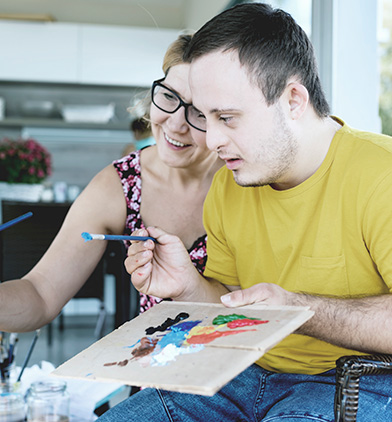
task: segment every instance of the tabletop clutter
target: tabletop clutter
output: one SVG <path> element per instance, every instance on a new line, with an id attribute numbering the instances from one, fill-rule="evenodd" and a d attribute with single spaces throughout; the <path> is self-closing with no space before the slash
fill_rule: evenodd
<path id="1" fill-rule="evenodd" d="M 18 333 L 5 333 L 0 331 L 0 422 L 90 422 L 97 418 L 93 411 L 118 393 L 124 390 L 124 385 L 119 383 L 104 383 L 76 380 L 66 380 L 51 377 L 50 374 L 55 368 L 51 363 L 43 361 L 40 368 L 37 364 L 30 368 L 27 366 L 38 339 L 40 332 L 39 328 L 35 334 L 20 369 L 14 365 L 18 339 Z M 0 232 L 33 216 L 32 211 L 0 225 Z"/>
<path id="2" fill-rule="evenodd" d="M 21 368 L 16 368 L 14 364 L 18 337 L 18 333 L 0 333 L 0 372 L 1 376 L 0 393 L 0 422 L 21 422 L 26 420 L 30 422 L 45 421 L 52 421 L 65 422 L 69 421 L 69 396 L 66 382 L 58 379 L 53 380 L 42 378 L 29 383 L 29 387 L 26 390 L 26 383 L 22 383 L 22 376 L 26 368 L 32 352 L 38 338 L 39 330 L 37 330 L 22 366 Z"/>
<path id="3" fill-rule="evenodd" d="M 0 422 L 90 422 L 97 418 L 93 411 L 103 402 L 122 390 L 124 386 L 118 383 L 104 383 L 76 380 L 67 380 L 49 375 L 55 368 L 51 363 L 42 361 L 40 365 L 27 366 L 31 354 L 39 335 L 39 330 L 37 330 L 23 363 L 22 367 L 15 367 L 15 356 L 18 337 L 16 333 L 0 333 L 0 371 L 1 375 L 0 390 Z"/>

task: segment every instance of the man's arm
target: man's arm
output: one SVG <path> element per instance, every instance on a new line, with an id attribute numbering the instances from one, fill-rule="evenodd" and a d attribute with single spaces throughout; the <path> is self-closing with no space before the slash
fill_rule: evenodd
<path id="1" fill-rule="evenodd" d="M 120 181 L 112 166 L 109 166 L 97 175 L 77 199 L 72 206 L 61 229 L 50 247 L 38 264 L 26 275 L 22 279 L 9 281 L 0 284 L 0 330 L 20 332 L 33 330 L 46 324 L 56 317 L 63 307 L 77 292 L 88 278 L 101 258 L 106 248 L 106 241 L 86 242 L 81 238 L 81 233 L 85 231 L 95 233 L 111 233 L 119 234 L 123 232 L 126 216 L 126 205 Z"/>
<path id="2" fill-rule="evenodd" d="M 345 348 L 371 353 L 392 353 L 392 295 L 389 294 L 369 297 L 344 299 L 316 296 L 305 294 L 288 292 L 279 286 L 267 283 L 259 283 L 250 288 L 230 293 L 222 297 L 222 302 L 229 307 L 242 306 L 253 303 L 258 303 L 270 305 L 295 306 L 308 306 L 316 313 L 313 317 L 298 329 L 296 333 L 311 336 L 319 339 Z"/>

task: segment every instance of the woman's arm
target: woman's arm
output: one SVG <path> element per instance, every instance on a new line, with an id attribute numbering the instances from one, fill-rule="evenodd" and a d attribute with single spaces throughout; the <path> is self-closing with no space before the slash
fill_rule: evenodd
<path id="1" fill-rule="evenodd" d="M 98 241 L 84 242 L 81 236 L 82 232 L 123 234 L 126 217 L 126 204 L 120 180 L 114 168 L 110 165 L 100 172 L 89 184 L 72 205 L 58 234 L 45 254 L 32 270 L 21 279 L 11 281 L 0 284 L 0 330 L 20 332 L 33 330 L 46 324 L 55 318 L 64 306 L 79 290 L 93 271 L 101 258 L 106 248 L 106 241 Z"/>

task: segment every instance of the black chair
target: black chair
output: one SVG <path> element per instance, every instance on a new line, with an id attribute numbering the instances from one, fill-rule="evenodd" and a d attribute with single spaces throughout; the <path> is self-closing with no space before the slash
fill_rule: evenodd
<path id="1" fill-rule="evenodd" d="M 335 414 L 335 422 L 355 422 L 358 410 L 360 377 L 363 375 L 372 375 L 383 374 L 392 372 L 392 355 L 380 354 L 375 355 L 349 356 L 344 356 L 337 360 L 336 365 L 336 387 L 334 408 Z"/>
<path id="2" fill-rule="evenodd" d="M 71 203 L 35 203 L 19 201 L 2 200 L 2 221 L 9 221 L 32 210 L 34 216 L 1 232 L 0 233 L 0 280 L 8 280 L 22 277 L 35 265 L 45 252 L 58 232 L 70 207 Z M 84 285 L 74 297 L 79 298 L 97 298 L 100 302 L 100 310 L 95 330 L 96 338 L 102 337 L 106 312 L 104 302 L 104 291 L 105 259 L 102 258 L 93 273 Z M 51 345 L 51 325 L 48 326 L 48 341 Z M 62 317 L 60 318 L 60 329 L 64 329 Z"/>

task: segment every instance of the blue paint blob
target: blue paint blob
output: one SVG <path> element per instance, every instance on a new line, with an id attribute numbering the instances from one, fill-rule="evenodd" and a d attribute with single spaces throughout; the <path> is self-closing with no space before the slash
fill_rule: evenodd
<path id="1" fill-rule="evenodd" d="M 184 341 L 187 334 L 188 333 L 184 331 L 180 331 L 174 332 L 172 331 L 168 333 L 158 342 L 157 346 L 159 346 L 161 350 L 168 345 L 171 344 L 175 345 L 176 347 L 180 347 Z"/>
<path id="2" fill-rule="evenodd" d="M 139 344 L 141 340 L 140 338 L 137 342 L 132 345 L 128 346 L 124 346 L 124 348 L 132 348 L 138 344 L 138 342 Z"/>
<path id="3" fill-rule="evenodd" d="M 91 237 L 90 233 L 86 232 L 84 232 L 81 234 L 82 238 L 86 241 L 85 242 L 92 240 L 92 235 Z"/>
<path id="4" fill-rule="evenodd" d="M 194 321 L 185 321 L 177 324 L 171 327 L 170 328 L 171 331 L 186 331 L 188 332 L 194 327 L 202 322 L 201 320 L 196 320 Z"/>
<path id="5" fill-rule="evenodd" d="M 171 343 L 177 347 L 181 347 L 182 343 L 184 342 L 187 335 L 191 329 L 202 322 L 200 319 L 195 321 L 188 321 L 182 322 L 170 327 L 170 332 L 167 333 L 157 344 L 156 352 L 153 354 L 160 353 L 158 352 Z"/>

